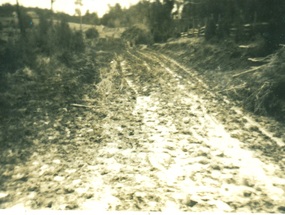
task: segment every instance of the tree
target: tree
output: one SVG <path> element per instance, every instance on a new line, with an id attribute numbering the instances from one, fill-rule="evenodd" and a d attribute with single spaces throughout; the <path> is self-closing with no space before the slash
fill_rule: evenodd
<path id="1" fill-rule="evenodd" d="M 150 26 L 150 14 L 151 2 L 144 0 L 142 0 L 137 4 L 130 7 L 125 13 L 126 21 L 125 19 L 126 26 L 132 26 L 136 24 L 142 24 L 146 26 Z"/>
<path id="2" fill-rule="evenodd" d="M 97 39 L 99 37 L 99 33 L 96 28 L 89 28 L 85 33 L 87 39 Z"/>
<path id="3" fill-rule="evenodd" d="M 145 29 L 143 29 L 138 26 L 132 26 L 123 32 L 122 37 L 130 46 L 131 47 L 137 44 L 144 44 L 148 45 L 153 43 L 153 39 L 151 34 Z"/>
<path id="4" fill-rule="evenodd" d="M 153 35 L 155 43 L 156 42 L 162 42 L 166 41 L 169 37 L 173 36 L 173 25 L 171 13 L 172 10 L 174 5 L 174 1 L 172 0 L 165 0 L 161 2 L 157 0 L 150 5 L 149 23 L 150 29 Z"/>
<path id="5" fill-rule="evenodd" d="M 80 30 L 82 33 L 82 20 L 81 7 L 83 6 L 82 1 L 83 0 L 75 0 L 75 6 L 76 4 L 78 8 L 75 9 L 75 12 L 78 16 L 79 14 L 80 20 Z"/>
<path id="6" fill-rule="evenodd" d="M 102 17 L 101 22 L 104 25 L 110 27 L 120 27 L 125 25 L 126 23 L 126 16 L 125 12 L 121 7 L 121 5 L 117 3 L 113 6 L 110 6 L 109 4 L 109 12 Z"/>
<path id="7" fill-rule="evenodd" d="M 3 3 L 0 7 L 0 12 L 1 16 L 6 17 L 11 16 L 11 15 L 15 10 L 15 6 L 8 3 L 4 4 Z"/>
<path id="8" fill-rule="evenodd" d="M 99 24 L 100 20 L 97 14 L 98 13 L 92 12 L 94 13 L 90 13 L 88 9 L 85 14 L 82 18 L 82 22 L 88 24 L 93 24 L 91 25 L 98 24 Z"/>
<path id="9" fill-rule="evenodd" d="M 16 10 L 18 18 L 18 22 L 21 34 L 24 39 L 26 35 L 26 33 L 25 29 L 22 15 L 18 0 L 16 0 Z"/>
<path id="10" fill-rule="evenodd" d="M 51 0 L 51 10 L 50 8 L 51 12 L 51 20 L 53 20 L 53 4 L 55 1 L 56 0 Z"/>
<path id="11" fill-rule="evenodd" d="M 51 11 L 53 11 L 53 4 L 55 1 L 56 0 L 51 0 Z"/>

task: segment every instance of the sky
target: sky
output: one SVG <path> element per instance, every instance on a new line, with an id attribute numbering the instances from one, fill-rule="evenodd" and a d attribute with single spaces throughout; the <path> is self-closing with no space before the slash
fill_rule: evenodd
<path id="1" fill-rule="evenodd" d="M 114 6 L 117 2 L 118 3 L 123 7 L 121 8 L 127 8 L 131 5 L 133 5 L 140 1 L 138 0 L 82 0 L 83 5 L 82 8 L 82 14 L 84 14 L 88 10 L 91 12 L 97 12 L 98 16 L 100 17 L 108 11 L 108 5 Z M 55 0 L 53 7 L 55 12 L 59 11 L 60 12 L 64 12 L 74 16 L 75 13 L 75 7 L 76 9 L 75 3 L 74 5 L 75 0 Z M 50 7 L 50 0 L 18 0 L 20 5 L 27 7 L 51 8 Z M 0 0 L 0 5 L 4 4 L 5 3 L 15 4 L 17 0 Z"/>

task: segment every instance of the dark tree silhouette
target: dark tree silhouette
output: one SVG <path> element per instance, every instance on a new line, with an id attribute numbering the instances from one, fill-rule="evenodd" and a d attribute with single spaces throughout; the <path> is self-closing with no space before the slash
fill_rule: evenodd
<path id="1" fill-rule="evenodd" d="M 16 9 L 18 20 L 18 22 L 21 34 L 24 39 L 26 35 L 25 26 L 24 28 L 24 23 L 22 14 L 19 4 L 18 0 L 16 0 Z"/>

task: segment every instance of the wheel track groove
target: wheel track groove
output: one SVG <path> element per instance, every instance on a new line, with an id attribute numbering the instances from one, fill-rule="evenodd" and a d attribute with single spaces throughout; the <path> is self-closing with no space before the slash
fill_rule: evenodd
<path id="1" fill-rule="evenodd" d="M 182 162 L 178 165 L 174 165 L 172 155 L 160 158 L 158 154 L 170 148 L 175 148 L 186 152 L 194 150 L 189 146 L 201 146 L 202 142 L 203 147 L 199 149 L 195 148 L 195 150 L 199 151 L 203 156 L 197 160 L 189 163 L 188 164 L 191 168 L 187 171 L 193 170 L 193 166 L 197 165 L 197 161 L 201 166 L 207 166 L 207 172 L 211 170 L 208 167 L 211 162 L 207 160 L 209 156 L 212 159 L 217 157 L 205 149 L 209 148 L 215 151 L 220 151 L 219 153 L 224 158 L 212 167 L 215 169 L 220 169 L 223 165 L 225 161 L 230 162 L 221 169 L 227 170 L 224 176 L 226 183 L 222 186 L 226 186 L 227 183 L 232 183 L 240 184 L 237 186 L 243 186 L 256 191 L 243 191 L 246 192 L 259 193 L 251 187 L 253 182 L 244 182 L 249 180 L 258 181 L 263 185 L 262 190 L 266 190 L 272 187 L 274 187 L 266 175 L 272 170 L 258 159 L 253 158 L 253 156 L 251 152 L 239 148 L 244 144 L 235 139 L 230 137 L 221 124 L 212 116 L 207 113 L 207 109 L 204 105 L 204 100 L 199 98 L 198 96 L 188 92 L 182 92 L 186 87 L 181 84 L 179 79 L 173 70 L 169 68 L 161 62 L 158 62 L 158 58 L 153 56 L 150 57 L 144 54 L 140 53 L 141 59 L 132 53 L 128 53 L 128 57 L 133 57 L 133 62 L 139 62 L 143 65 L 151 65 L 148 63 L 155 64 L 159 64 L 164 71 L 172 76 L 172 80 L 170 81 L 175 89 L 176 93 L 171 94 L 171 98 L 167 97 L 167 101 L 162 101 L 163 89 L 157 90 L 156 88 L 152 88 L 152 84 L 149 85 L 152 90 L 151 94 L 148 96 L 143 96 L 138 92 L 137 102 L 136 107 L 144 114 L 142 123 L 144 123 L 143 129 L 147 130 L 148 136 L 154 141 L 150 141 L 153 145 L 153 151 L 157 150 L 154 156 L 147 156 L 148 163 L 156 169 L 162 177 L 159 178 L 161 180 L 166 177 L 167 179 L 165 183 L 167 184 L 167 181 L 174 181 L 178 179 L 171 179 L 166 175 L 172 175 L 171 171 L 181 169 L 181 165 L 187 169 L 187 164 L 182 164 L 183 156 L 181 157 L 181 152 L 173 156 Z M 191 130 L 191 135 L 185 131 L 187 138 L 180 133 L 182 131 L 177 131 L 178 121 L 177 123 L 173 117 L 170 121 L 163 122 L 164 130 L 169 130 L 161 136 L 157 134 L 158 130 L 156 128 L 160 126 L 160 121 L 164 121 L 159 117 L 167 115 L 159 113 L 159 109 L 166 109 L 165 104 L 170 104 L 169 112 L 173 108 L 180 107 L 176 104 L 185 105 L 186 102 L 186 108 L 192 110 L 187 114 L 192 114 L 199 109 L 198 113 L 194 114 L 194 118 L 199 116 L 195 123 L 204 124 L 202 131 L 196 131 L 195 126 Z M 198 180 L 203 181 L 204 179 L 206 184 L 211 181 L 208 177 L 204 178 L 206 173 L 196 172 L 196 176 L 192 179 L 197 182 Z M 184 175 L 184 186 L 188 186 L 191 191 L 189 184 L 191 184 L 192 188 L 198 186 L 192 181 L 186 180 Z M 229 179 L 240 172 L 242 176 L 233 180 Z M 249 167 L 247 162 L 241 161 L 246 159 L 251 160 L 253 166 Z M 258 172 L 250 176 L 246 175 L 243 171 Z M 197 194 L 191 194 L 199 200 L 200 204 L 202 200 L 201 195 L 198 199 Z M 171 128 L 164 125 L 174 125 L 173 131 L 169 132 Z M 230 206 L 220 202 L 228 211 Z M 184 193 L 184 197 L 179 201 L 180 205 L 185 200 L 181 200 L 188 195 Z M 180 94 L 180 98 L 175 100 L 175 94 Z M 130 61 L 125 58 L 124 61 L 126 66 Z M 225 136 L 222 137 L 216 133 L 220 132 Z M 184 103 L 178 100 L 184 97 Z M 199 117 L 204 117 L 203 121 L 199 121 Z M 212 187 L 207 189 L 211 194 Z M 242 155 L 237 155 L 237 151 L 241 152 Z M 221 142 L 227 146 L 220 146 Z M 239 205 L 244 207 L 248 203 Z M 232 207 L 238 207 L 234 204 L 231 204 Z M 193 109 L 193 104 L 198 103 Z M 193 142 L 188 142 L 191 137 Z M 182 186 L 183 183 L 180 181 L 181 184 L 176 186 Z M 213 199 L 210 201 L 218 201 L 217 199 Z M 181 144 L 175 144 L 175 142 L 179 142 Z M 259 175 L 263 179 L 258 179 Z M 206 168 L 200 167 L 199 170 Z M 184 187 L 181 191 L 187 189 Z M 225 196 L 223 197 L 219 196 L 219 198 L 225 198 Z M 184 210 L 190 210 L 188 209 L 184 207 Z M 138 71 L 134 70 L 134 74 Z M 182 171 L 182 175 L 186 173 Z M 139 83 L 133 82 L 138 85 Z M 142 100 L 139 103 L 138 100 Z M 187 122 L 190 119 L 186 119 Z M 204 155 L 208 155 L 205 158 Z M 236 171 L 237 168 L 240 171 Z M 199 188 L 202 185 L 198 185 Z M 233 175 L 229 177 L 232 173 Z M 193 177 L 189 175 L 188 177 Z M 244 177 L 247 179 L 242 179 Z M 169 102 L 169 100 L 173 101 Z M 252 179 L 248 178 L 252 177 Z M 157 119 L 159 120 L 152 120 Z"/>

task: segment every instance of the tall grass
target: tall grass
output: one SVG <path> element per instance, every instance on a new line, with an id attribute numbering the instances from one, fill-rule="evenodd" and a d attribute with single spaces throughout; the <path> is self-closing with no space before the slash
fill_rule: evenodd
<path id="1" fill-rule="evenodd" d="M 77 31 L 72 31 L 68 24 L 64 19 L 60 23 L 54 24 L 43 17 L 40 17 L 39 25 L 27 30 L 25 37 L 23 37 L 20 35 L 15 35 L 8 40 L 3 46 L 0 51 L 0 57 L 2 72 L 14 72 L 18 69 L 24 66 L 34 67 L 36 63 L 36 55 L 44 55 L 48 56 L 57 55 L 61 57 L 67 53 L 74 54 L 81 53 L 84 51 L 85 47 L 82 33 Z M 64 61 L 66 61 L 67 57 L 63 57 Z"/>

